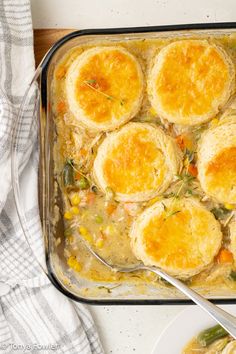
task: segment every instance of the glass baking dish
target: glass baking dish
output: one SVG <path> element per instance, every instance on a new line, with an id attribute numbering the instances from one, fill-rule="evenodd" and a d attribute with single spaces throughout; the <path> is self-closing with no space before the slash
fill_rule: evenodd
<path id="1" fill-rule="evenodd" d="M 76 46 L 83 45 L 96 45 L 96 43 L 115 43 L 120 40 L 124 41 L 162 38 L 184 38 L 188 37 L 208 38 L 212 35 L 216 36 L 224 34 L 236 33 L 236 23 L 216 23 L 214 24 L 200 24 L 136 28 L 103 29 L 76 31 L 64 37 L 55 44 L 47 53 L 37 69 L 23 100 L 13 133 L 12 146 L 12 178 L 16 204 L 18 213 L 22 227 L 28 243 L 32 250 L 29 233 L 22 203 L 19 185 L 19 167 L 17 163 L 17 153 L 15 149 L 15 141 L 19 139 L 18 128 L 21 124 L 25 108 L 33 96 L 35 108 L 35 118 L 39 123 L 40 156 L 39 175 L 39 201 L 45 250 L 45 263 L 38 259 L 38 255 L 34 255 L 54 286 L 64 294 L 76 301 L 94 304 L 181 304 L 192 303 L 180 293 L 171 287 L 165 286 L 157 287 L 150 284 L 126 283 L 100 283 L 83 279 L 68 271 L 63 254 L 63 244 L 57 247 L 58 238 L 63 239 L 64 230 L 62 212 L 62 200 L 56 180 L 54 169 L 53 150 L 55 138 L 55 126 L 52 113 L 51 102 L 51 92 L 50 87 L 55 66 L 67 51 Z M 235 303 L 236 290 L 232 290 L 210 289 L 195 289 L 213 301 L 219 303 Z M 40 87 L 37 95 L 37 83 Z"/>

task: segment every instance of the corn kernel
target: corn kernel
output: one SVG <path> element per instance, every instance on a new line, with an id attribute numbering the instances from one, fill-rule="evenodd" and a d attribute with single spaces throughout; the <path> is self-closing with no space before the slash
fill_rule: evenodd
<path id="1" fill-rule="evenodd" d="M 79 272 L 82 268 L 81 264 L 78 262 L 75 256 L 70 256 L 67 261 L 68 266 L 74 270 Z"/>
<path id="2" fill-rule="evenodd" d="M 71 206 L 70 212 L 75 215 L 78 215 L 79 213 L 79 208 L 75 206 L 73 206 L 72 208 Z"/>
<path id="3" fill-rule="evenodd" d="M 224 205 L 226 209 L 231 210 L 235 209 L 235 206 L 231 204 L 227 203 L 224 204 Z"/>
<path id="4" fill-rule="evenodd" d="M 75 194 L 72 195 L 70 199 L 72 205 L 75 206 L 76 206 L 80 203 L 81 199 L 79 195 L 75 193 Z"/>
<path id="5" fill-rule="evenodd" d="M 85 240 L 86 240 L 90 243 L 92 243 L 93 239 L 91 234 L 89 233 L 87 233 L 87 234 L 83 236 Z"/>
<path id="6" fill-rule="evenodd" d="M 81 264 L 78 262 L 77 262 L 74 268 L 75 271 L 80 272 L 82 268 Z"/>
<path id="7" fill-rule="evenodd" d="M 75 257 L 74 256 L 70 256 L 67 261 L 67 263 L 69 267 L 73 267 L 73 266 L 75 262 Z"/>
<path id="8" fill-rule="evenodd" d="M 104 244 L 104 240 L 101 238 L 97 240 L 95 246 L 100 249 L 101 248 L 102 248 Z"/>
<path id="9" fill-rule="evenodd" d="M 157 114 L 155 109 L 152 107 L 151 107 L 149 112 L 150 112 L 151 115 L 155 116 Z"/>
<path id="10" fill-rule="evenodd" d="M 89 242 L 92 242 L 93 240 L 92 236 L 91 235 L 87 229 L 83 226 L 80 226 L 79 228 L 79 232 L 83 237 L 83 238 Z"/>
<path id="11" fill-rule="evenodd" d="M 84 236 L 89 233 L 88 232 L 88 231 L 84 226 L 80 226 L 79 229 L 80 234 L 83 236 Z"/>
<path id="12" fill-rule="evenodd" d="M 213 127 L 218 125 L 219 121 L 217 118 L 214 118 L 211 122 L 211 126 Z"/>
<path id="13" fill-rule="evenodd" d="M 70 211 L 66 211 L 64 214 L 64 218 L 67 220 L 71 220 L 73 217 L 72 213 Z"/>

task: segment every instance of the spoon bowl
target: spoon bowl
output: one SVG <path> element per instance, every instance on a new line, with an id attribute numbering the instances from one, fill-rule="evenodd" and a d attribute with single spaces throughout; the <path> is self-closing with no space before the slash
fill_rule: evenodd
<path id="1" fill-rule="evenodd" d="M 112 264 L 99 255 L 88 243 L 88 242 L 81 237 L 80 238 L 88 250 L 94 257 L 111 270 L 115 272 L 128 273 L 143 270 L 151 271 L 159 276 L 164 279 L 184 294 L 205 311 L 217 322 L 236 340 L 236 317 L 230 314 L 218 307 L 189 287 L 184 283 L 178 279 L 171 276 L 161 269 L 151 266 L 147 266 L 140 262 L 136 264 L 124 267 L 119 265 Z"/>

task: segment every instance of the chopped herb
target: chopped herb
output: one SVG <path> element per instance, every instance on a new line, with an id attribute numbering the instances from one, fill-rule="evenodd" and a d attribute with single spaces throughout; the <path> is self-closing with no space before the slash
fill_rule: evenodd
<path id="1" fill-rule="evenodd" d="M 106 290 L 109 294 L 113 291 L 109 288 L 104 286 L 98 286 L 98 289 L 102 289 L 101 290 L 103 289 Z"/>
<path id="2" fill-rule="evenodd" d="M 181 180 L 185 183 L 189 183 L 193 181 L 196 177 L 193 176 L 187 173 L 184 173 L 180 175 L 178 174 L 175 176 L 180 180 Z"/>
<path id="3" fill-rule="evenodd" d="M 166 212 L 167 208 L 166 205 L 162 202 L 163 207 Z"/>
<path id="4" fill-rule="evenodd" d="M 176 214 L 181 212 L 181 210 L 176 210 L 178 211 L 172 211 L 168 213 L 167 214 L 165 220 L 168 218 L 173 216 L 176 215 Z"/>
<path id="5" fill-rule="evenodd" d="M 172 216 L 176 214 L 181 212 L 181 210 L 177 210 L 177 211 L 170 212 L 172 213 L 167 216 Z"/>
<path id="6" fill-rule="evenodd" d="M 91 84 L 95 84 L 98 82 L 94 79 L 88 79 L 90 80 L 85 80 L 86 83 Z"/>
<path id="7" fill-rule="evenodd" d="M 170 198 L 175 196 L 175 193 L 174 192 L 170 192 L 170 193 L 163 194 L 163 197 L 166 198 Z"/>
<path id="8" fill-rule="evenodd" d="M 191 195 L 193 195 L 193 191 L 191 189 L 187 189 L 186 192 L 186 194 Z"/>
<path id="9" fill-rule="evenodd" d="M 90 80 L 85 80 L 84 83 L 93 90 L 96 91 L 96 92 L 101 94 L 107 98 L 107 99 L 112 100 L 114 99 L 114 97 L 103 92 L 96 88 L 97 87 L 92 86 L 92 84 L 88 82 Z"/>
<path id="10" fill-rule="evenodd" d="M 190 150 L 186 148 L 184 153 L 185 155 L 188 159 L 189 163 L 190 163 L 194 160 L 195 154 L 195 152 L 194 151 L 190 151 Z"/>
<path id="11" fill-rule="evenodd" d="M 109 294 L 113 291 L 112 290 L 120 286 L 120 284 L 119 284 L 115 286 L 114 286 L 110 288 L 109 288 L 105 286 L 98 286 L 98 289 L 102 289 L 106 290 Z"/>
<path id="12" fill-rule="evenodd" d="M 215 208 L 211 209 L 211 211 L 214 215 L 216 218 L 217 219 L 224 219 L 231 211 L 227 209 L 224 207 L 218 207 L 220 208 Z"/>

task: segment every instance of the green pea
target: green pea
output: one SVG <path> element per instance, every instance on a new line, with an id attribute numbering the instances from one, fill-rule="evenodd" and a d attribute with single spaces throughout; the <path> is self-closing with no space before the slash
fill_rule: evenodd
<path id="1" fill-rule="evenodd" d="M 99 215 L 96 215 L 95 218 L 96 223 L 101 224 L 103 222 L 103 218 Z"/>
<path id="2" fill-rule="evenodd" d="M 82 190 L 90 188 L 89 187 L 89 183 L 88 181 L 85 177 L 81 177 L 77 182 L 77 184 L 78 188 Z"/>

